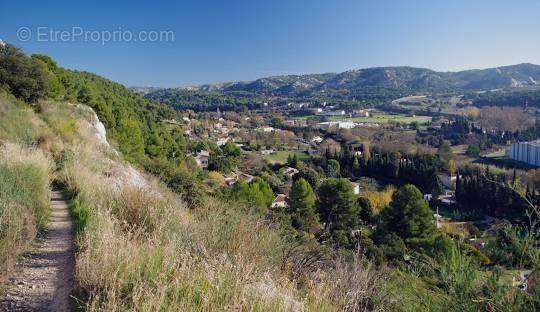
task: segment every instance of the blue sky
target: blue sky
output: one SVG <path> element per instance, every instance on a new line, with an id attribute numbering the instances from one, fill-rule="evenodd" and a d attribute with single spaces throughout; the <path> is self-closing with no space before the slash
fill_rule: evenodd
<path id="1" fill-rule="evenodd" d="M 266 76 L 282 74 L 336 72 L 364 67 L 402 65 L 426 67 L 438 70 L 454 70 L 491 67 L 525 62 L 540 63 L 540 1 L 456 0 L 434 1 L 288 0 L 258 1 L 254 0 L 151 1 L 62 1 L 1 1 L 0 6 L 0 38 L 20 46 L 28 53 L 45 53 L 55 58 L 63 67 L 90 71 L 127 85 L 182 86 L 223 81 L 250 80 Z M 79 40 L 63 42 L 46 39 L 37 41 L 38 26 L 49 31 L 71 31 L 73 27 L 94 32 L 129 31 L 137 36 L 140 31 L 174 31 L 174 42 L 98 42 Z M 17 32 L 20 27 L 28 27 L 32 37 L 27 41 L 18 40 Z"/>

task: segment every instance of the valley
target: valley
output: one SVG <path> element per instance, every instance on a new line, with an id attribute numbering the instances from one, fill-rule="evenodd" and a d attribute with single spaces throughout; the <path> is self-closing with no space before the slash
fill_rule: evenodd
<path id="1" fill-rule="evenodd" d="M 91 311 L 208 311 L 212 310 L 289 311 L 536 311 L 540 301 L 538 230 L 540 219 L 540 170 L 537 162 L 540 133 L 536 81 L 540 81 L 540 65 L 526 64 L 448 73 L 413 67 L 377 67 L 332 74 L 276 76 L 248 82 L 227 83 L 189 88 L 131 88 L 91 73 L 62 68 L 49 55 L 29 54 L 6 42 L 0 48 L 0 248 L 2 280 L 1 296 L 15 296 L 9 281 L 18 279 L 19 260 L 33 254 L 33 243 L 58 222 L 55 208 L 50 206 L 51 185 L 62 185 L 73 221 L 74 290 L 69 294 L 76 309 Z M 29 303 L 36 299 L 29 290 Z"/>

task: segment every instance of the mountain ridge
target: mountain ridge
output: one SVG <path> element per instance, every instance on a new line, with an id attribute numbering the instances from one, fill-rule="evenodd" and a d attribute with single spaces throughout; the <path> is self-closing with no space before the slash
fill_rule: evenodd
<path id="1" fill-rule="evenodd" d="M 395 66 L 373 67 L 349 70 L 337 73 L 280 75 L 265 77 L 249 81 L 234 81 L 197 85 L 199 86 L 164 88 L 153 87 L 149 93 L 159 90 L 167 89 L 218 92 L 230 92 L 239 91 L 259 93 L 273 93 L 283 95 L 308 91 L 341 90 L 345 89 L 354 90 L 368 87 L 401 88 L 413 90 L 430 91 L 464 90 L 469 91 L 484 89 L 509 88 L 536 85 L 540 85 L 540 66 L 532 63 L 520 63 L 513 65 L 508 65 L 482 69 L 472 69 L 457 71 L 437 71 L 427 68 L 408 66 Z"/>

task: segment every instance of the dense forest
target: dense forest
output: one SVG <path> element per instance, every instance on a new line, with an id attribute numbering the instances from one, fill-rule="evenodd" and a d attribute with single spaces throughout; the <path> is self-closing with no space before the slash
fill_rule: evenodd
<path id="1" fill-rule="evenodd" d="M 472 101 L 473 105 L 480 106 L 492 105 L 501 106 L 540 107 L 540 90 L 533 88 L 528 89 L 527 88 L 520 90 L 503 90 L 480 93 L 471 93 L 465 95 L 465 99 Z"/>
<path id="2" fill-rule="evenodd" d="M 221 110 L 240 110 L 257 109 L 263 107 L 263 98 L 252 93 L 239 91 L 222 94 L 224 93 L 205 91 L 198 91 L 179 89 L 161 89 L 147 94 L 144 97 L 151 99 L 167 104 L 178 109 L 189 109 L 197 111 L 214 111 L 219 108 Z"/>

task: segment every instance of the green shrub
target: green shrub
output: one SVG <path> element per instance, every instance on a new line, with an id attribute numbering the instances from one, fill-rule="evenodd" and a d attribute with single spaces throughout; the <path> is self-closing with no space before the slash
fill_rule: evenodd
<path id="1" fill-rule="evenodd" d="M 70 205 L 70 209 L 75 222 L 75 229 L 77 234 L 82 233 L 85 229 L 88 223 L 91 216 L 91 212 L 90 208 L 86 205 L 77 197 L 76 197 L 71 200 Z"/>

